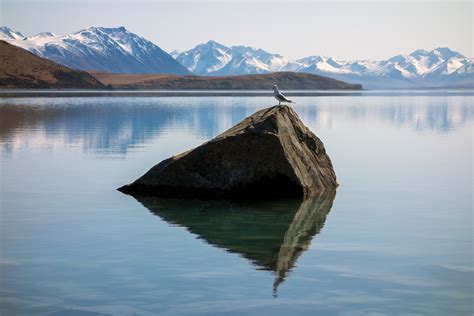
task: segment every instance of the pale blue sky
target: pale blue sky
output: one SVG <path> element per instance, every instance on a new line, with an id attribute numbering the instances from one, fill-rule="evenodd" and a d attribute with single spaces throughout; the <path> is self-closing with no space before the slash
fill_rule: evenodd
<path id="1" fill-rule="evenodd" d="M 406 54 L 417 49 L 430 49 L 447 46 L 468 56 L 472 56 L 473 2 L 439 1 L 401 1 L 397 2 L 379 1 L 366 2 L 356 1 L 337 2 L 307 1 L 300 2 L 290 1 L 178 1 L 171 2 L 144 0 L 135 1 L 113 0 L 63 0 L 0 0 L 0 23 L 30 36 L 45 30 L 60 34 L 68 33 L 90 26 L 122 26 L 152 41 L 165 50 L 185 50 L 210 39 L 229 45 L 242 44 L 261 48 L 293 59 L 314 55 L 332 55 L 345 59 L 383 59 L 398 54 Z"/>

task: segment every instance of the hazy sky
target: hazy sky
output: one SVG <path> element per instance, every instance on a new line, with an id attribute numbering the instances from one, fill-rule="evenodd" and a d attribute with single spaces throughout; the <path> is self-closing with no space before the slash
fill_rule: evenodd
<path id="1" fill-rule="evenodd" d="M 45 30 L 60 34 L 68 33 L 90 26 L 122 26 L 152 41 L 165 50 L 185 50 L 212 39 L 227 45 L 241 44 L 257 47 L 292 58 L 299 58 L 311 55 L 332 55 L 345 59 L 365 58 L 370 59 L 382 59 L 398 54 L 406 54 L 419 48 L 430 49 L 447 46 L 468 56 L 473 57 L 473 6 L 472 1 L 461 2 L 453 1 L 400 1 L 396 2 L 380 1 L 363 2 L 359 1 L 336 2 L 308 1 L 299 2 L 293 1 L 176 1 L 88 0 L 84 1 L 72 0 L 0 0 L 0 24 L 8 26 L 29 36 Z"/>

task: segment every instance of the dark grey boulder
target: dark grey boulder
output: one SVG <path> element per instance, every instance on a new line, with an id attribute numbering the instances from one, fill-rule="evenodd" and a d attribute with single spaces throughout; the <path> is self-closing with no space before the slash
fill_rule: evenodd
<path id="1" fill-rule="evenodd" d="M 334 188 L 338 185 L 331 161 L 320 139 L 303 124 L 294 110 L 288 106 L 282 105 L 260 110 L 213 139 L 193 149 L 165 160 L 154 166 L 145 174 L 132 183 L 118 189 L 122 192 L 134 195 L 141 194 L 151 194 L 159 196 L 185 197 L 256 197 L 279 196 L 314 196 L 328 188 Z"/>

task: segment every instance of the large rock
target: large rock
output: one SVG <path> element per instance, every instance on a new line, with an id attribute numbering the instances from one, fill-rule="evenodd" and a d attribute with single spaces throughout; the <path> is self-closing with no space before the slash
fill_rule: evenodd
<path id="1" fill-rule="evenodd" d="M 323 143 L 303 124 L 294 110 L 287 106 L 274 106 L 255 113 L 220 135 L 196 148 L 165 160 L 154 166 L 144 175 L 131 184 L 120 187 L 120 191 L 134 195 L 143 193 L 163 196 L 186 197 L 214 197 L 218 196 L 233 197 L 298 196 L 313 196 L 328 188 L 334 188 L 338 185 L 331 161 L 326 153 Z"/>

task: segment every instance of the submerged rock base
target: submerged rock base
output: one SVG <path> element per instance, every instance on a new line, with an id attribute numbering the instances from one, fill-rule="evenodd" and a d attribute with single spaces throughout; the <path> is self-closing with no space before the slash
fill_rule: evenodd
<path id="1" fill-rule="evenodd" d="M 328 188 L 334 188 L 338 185 L 331 161 L 320 139 L 303 124 L 294 110 L 288 106 L 282 105 L 260 110 L 213 139 L 193 149 L 165 160 L 154 166 L 145 174 L 132 183 L 117 189 L 131 195 L 146 194 L 168 197 L 192 198 L 197 197 L 235 197 L 312 196 Z"/>

